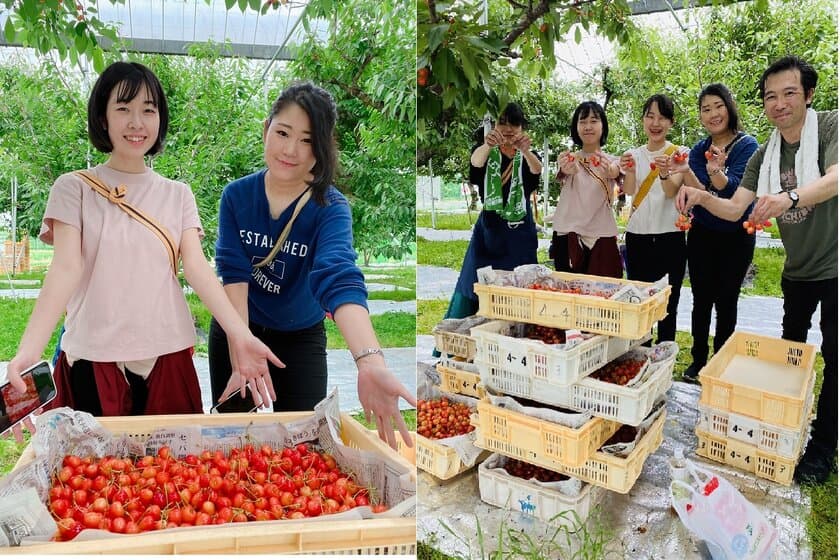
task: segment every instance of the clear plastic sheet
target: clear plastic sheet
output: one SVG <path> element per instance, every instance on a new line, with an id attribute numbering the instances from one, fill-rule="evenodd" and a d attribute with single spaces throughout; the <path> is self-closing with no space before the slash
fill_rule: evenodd
<path id="1" fill-rule="evenodd" d="M 690 534 L 671 507 L 668 487 L 670 482 L 668 460 L 673 457 L 675 447 L 682 447 L 687 457 L 725 477 L 761 512 L 778 531 L 779 539 L 772 558 L 788 560 L 812 558 L 805 523 L 811 507 L 809 497 L 795 484 L 785 487 L 745 472 L 697 457 L 694 451 L 698 442 L 693 430 L 698 419 L 697 404 L 700 386 L 675 382 L 667 394 L 668 418 L 665 425 L 663 445 L 646 461 L 638 481 L 628 494 L 624 495 L 609 491 L 585 525 L 590 536 L 601 528 L 613 532 L 601 557 L 623 559 L 697 559 L 710 557 L 705 546 Z M 491 506 L 480 500 L 476 470 L 471 470 L 443 484 L 422 471 L 418 479 L 418 539 L 451 556 L 473 559 L 481 558 L 480 528 L 484 557 L 497 548 L 500 526 L 525 532 L 538 542 L 551 537 L 557 531 L 533 517 Z M 583 532 L 570 538 L 572 552 L 579 547 Z M 555 541 L 557 547 L 567 540 L 562 532 Z M 560 558 L 559 548 L 553 548 L 549 558 Z"/>

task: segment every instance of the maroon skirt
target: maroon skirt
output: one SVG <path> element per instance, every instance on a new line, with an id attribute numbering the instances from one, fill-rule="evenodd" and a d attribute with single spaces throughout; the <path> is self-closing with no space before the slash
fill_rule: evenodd
<path id="1" fill-rule="evenodd" d="M 160 356 L 145 381 L 148 393 L 144 414 L 152 415 L 167 414 L 186 414 L 203 412 L 201 393 L 197 374 L 192 359 L 192 348 Z M 124 375 L 114 362 L 92 362 L 94 377 L 103 416 L 120 416 L 131 415 L 132 407 L 132 398 L 130 386 Z M 75 401 L 70 380 L 72 370 L 67 361 L 65 354 L 62 350 L 55 368 L 54 375 L 57 388 L 57 397 L 47 408 L 55 408 L 63 406 L 74 408 Z"/>

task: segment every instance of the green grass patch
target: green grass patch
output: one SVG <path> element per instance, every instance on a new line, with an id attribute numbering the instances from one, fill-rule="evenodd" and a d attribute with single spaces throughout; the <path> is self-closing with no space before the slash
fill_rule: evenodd
<path id="1" fill-rule="evenodd" d="M 447 300 L 417 300 L 416 334 L 421 335 L 430 335 L 434 326 L 443 319 L 449 304 Z"/>
<path id="2" fill-rule="evenodd" d="M 784 248 L 756 248 L 752 262 L 755 266 L 756 274 L 754 278 L 752 287 L 742 289 L 742 295 L 756 295 L 763 296 L 782 297 L 781 282 L 781 276 L 786 256 Z"/>
<path id="3" fill-rule="evenodd" d="M 478 216 L 478 211 L 473 211 L 470 216 L 466 212 L 460 213 L 436 213 L 435 218 L 435 225 L 436 229 L 460 230 L 469 230 L 475 222 Z M 424 212 L 418 211 L 416 215 L 416 224 L 418 228 L 432 228 L 431 212 Z"/>
<path id="4" fill-rule="evenodd" d="M 23 443 L 19 444 L 15 441 L 13 437 L 8 437 L 0 438 L 0 476 L 4 476 L 10 472 L 16 463 L 31 439 L 31 436 L 28 430 L 23 430 L 24 438 Z"/>
<path id="5" fill-rule="evenodd" d="M 9 361 L 15 356 L 22 336 L 35 305 L 36 299 L 22 299 L 0 298 L 0 322 L 3 326 L 0 330 L 0 361 Z M 44 359 L 51 360 L 55 349 L 63 320 L 59 320 L 58 325 L 54 331 L 42 355 Z"/>
<path id="6" fill-rule="evenodd" d="M 400 412 L 407 426 L 410 431 L 416 431 L 417 422 L 416 419 L 416 409 L 408 409 L 406 410 L 401 410 Z M 368 429 L 376 429 L 374 422 L 367 422 L 365 419 L 364 413 L 360 411 L 361 412 L 352 413 L 350 416 L 359 422 Z"/>
<path id="7" fill-rule="evenodd" d="M 373 327 L 381 346 L 386 348 L 401 347 L 414 347 L 416 343 L 415 332 L 415 314 L 405 312 L 387 312 L 383 314 L 371 316 Z M 346 342 L 333 321 L 326 321 L 327 349 L 347 349 Z"/>
<path id="8" fill-rule="evenodd" d="M 371 267 L 361 268 L 367 280 L 373 283 L 391 284 L 403 288 L 412 289 L 416 287 L 416 266 L 402 266 L 391 268 L 377 268 Z M 371 275 L 375 277 L 370 279 Z"/>
<path id="9" fill-rule="evenodd" d="M 402 301 L 411 301 L 416 299 L 416 293 L 414 289 L 394 289 L 396 290 L 374 291 L 368 291 L 368 300 Z"/>
<path id="10" fill-rule="evenodd" d="M 805 486 L 804 491 L 811 497 L 811 513 L 806 522 L 807 531 L 811 542 L 813 558 L 820 559 L 837 558 L 838 551 L 837 508 L 838 477 L 836 471 L 830 477 L 826 483 L 821 485 Z"/>
<path id="11" fill-rule="evenodd" d="M 455 558 L 447 555 L 439 551 L 432 546 L 421 541 L 417 541 L 417 560 L 456 560 Z"/>
<path id="12" fill-rule="evenodd" d="M 422 238 L 418 238 L 418 254 L 417 261 L 418 265 L 431 265 L 451 268 L 456 270 L 460 270 L 469 242 L 465 240 L 437 241 L 428 241 Z"/>

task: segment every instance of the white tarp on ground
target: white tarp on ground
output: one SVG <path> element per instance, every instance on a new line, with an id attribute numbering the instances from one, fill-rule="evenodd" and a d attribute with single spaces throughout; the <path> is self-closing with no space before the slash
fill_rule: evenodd
<path id="1" fill-rule="evenodd" d="M 697 457 L 694 452 L 698 442 L 694 430 L 698 417 L 697 406 L 700 386 L 675 382 L 667 395 L 667 418 L 662 446 L 646 461 L 640 477 L 631 491 L 625 495 L 607 491 L 600 507 L 587 523 L 587 528 L 592 532 L 600 527 L 613 531 L 613 538 L 609 541 L 604 558 L 667 559 L 687 559 L 704 558 L 705 549 L 688 533 L 671 507 L 669 491 L 670 475 L 667 462 L 676 446 L 683 446 L 687 457 L 719 473 L 740 490 L 760 511 L 778 531 L 779 539 L 773 558 L 788 560 L 812 558 L 805 525 L 810 511 L 810 498 L 795 484 L 785 487 L 736 469 Z M 485 555 L 497 548 L 500 525 L 521 529 L 539 543 L 556 531 L 531 516 L 490 506 L 480 500 L 476 470 L 472 470 L 443 484 L 421 470 L 418 482 L 418 539 L 449 555 L 471 559 L 480 557 L 478 525 L 481 531 Z M 558 546 L 565 537 L 562 532 L 556 541 Z M 556 547 L 552 557 L 559 557 Z"/>

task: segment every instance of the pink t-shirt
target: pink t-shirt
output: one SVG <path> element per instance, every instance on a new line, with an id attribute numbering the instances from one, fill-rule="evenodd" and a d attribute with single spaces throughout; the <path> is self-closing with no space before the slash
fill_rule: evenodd
<path id="1" fill-rule="evenodd" d="M 559 234 L 564 235 L 573 232 L 581 236 L 591 238 L 611 237 L 619 235 L 612 208 L 607 199 L 607 193 L 599 181 L 589 175 L 584 169 L 580 168 L 577 173 L 563 178 L 561 190 L 553 218 L 553 230 Z M 614 180 L 605 177 L 606 165 L 591 166 L 592 171 L 602 177 L 610 191 L 610 197 L 615 186 Z M 617 158 L 605 154 L 610 162 L 616 162 Z"/>
<path id="2" fill-rule="evenodd" d="M 153 232 L 95 191 L 78 176 L 68 173 L 59 177 L 51 189 L 39 238 L 49 244 L 53 243 L 53 221 L 57 220 L 81 230 L 83 270 L 79 286 L 68 303 L 62 347 L 69 356 L 103 362 L 143 360 L 184 349 L 195 345 L 195 329 L 181 286 L 173 274 L 168 255 L 161 241 Z M 110 187 L 126 185 L 126 201 L 166 227 L 179 246 L 184 230 L 195 228 L 203 235 L 194 196 L 187 185 L 163 177 L 148 168 L 142 173 L 123 173 L 101 164 L 90 171 Z"/>

